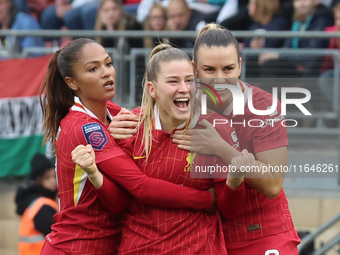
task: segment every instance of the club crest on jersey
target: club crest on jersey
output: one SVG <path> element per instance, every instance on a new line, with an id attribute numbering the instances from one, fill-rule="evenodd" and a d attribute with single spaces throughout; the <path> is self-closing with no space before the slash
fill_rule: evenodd
<path id="1" fill-rule="evenodd" d="M 236 131 L 233 131 L 231 134 L 232 139 L 234 143 L 238 141 L 238 137 L 237 136 Z"/>
<path id="2" fill-rule="evenodd" d="M 195 153 L 188 153 L 186 158 L 187 164 L 184 169 L 184 172 L 192 172 L 193 170 L 193 168 L 194 160 L 197 154 Z"/>
<path id="3" fill-rule="evenodd" d="M 98 123 L 90 123 L 83 126 L 82 127 L 83 132 L 85 137 L 88 144 L 92 145 L 92 147 L 96 150 L 101 150 L 108 140 L 106 136 L 102 126 Z"/>

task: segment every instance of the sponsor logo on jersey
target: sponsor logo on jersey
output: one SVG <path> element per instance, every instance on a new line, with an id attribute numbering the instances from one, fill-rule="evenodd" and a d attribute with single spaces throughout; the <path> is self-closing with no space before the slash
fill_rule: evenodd
<path id="1" fill-rule="evenodd" d="M 83 132 L 85 137 L 88 144 L 92 145 L 92 147 L 96 150 L 101 150 L 107 142 L 108 140 L 106 136 L 102 126 L 98 123 L 90 123 L 83 126 L 82 127 Z"/>

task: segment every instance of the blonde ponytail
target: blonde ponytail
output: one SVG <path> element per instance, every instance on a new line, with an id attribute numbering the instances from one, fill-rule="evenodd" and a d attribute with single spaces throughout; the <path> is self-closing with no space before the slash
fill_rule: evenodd
<path id="1" fill-rule="evenodd" d="M 153 122 L 155 119 L 154 113 L 154 109 L 155 99 L 151 97 L 147 84 L 150 82 L 157 88 L 157 82 L 158 76 L 161 71 L 161 63 L 168 63 L 172 61 L 177 61 L 186 60 L 190 63 L 190 59 L 187 54 L 180 50 L 175 48 L 168 44 L 160 44 L 155 47 L 150 54 L 148 63 L 147 63 L 145 75 L 143 83 L 143 88 L 142 105 L 141 103 L 142 110 L 139 116 L 139 126 L 143 124 L 143 145 L 146 156 L 147 159 L 150 154 L 152 146 L 152 142 L 153 138 L 152 136 Z"/>

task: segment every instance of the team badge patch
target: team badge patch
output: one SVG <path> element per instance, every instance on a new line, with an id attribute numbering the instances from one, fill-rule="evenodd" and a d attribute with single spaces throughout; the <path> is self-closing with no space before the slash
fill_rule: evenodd
<path id="1" fill-rule="evenodd" d="M 234 142 L 238 141 L 238 137 L 237 136 L 236 131 L 233 131 L 231 134 L 231 135 L 233 142 Z"/>
<path id="2" fill-rule="evenodd" d="M 82 127 L 83 132 L 85 137 L 88 144 L 92 145 L 92 147 L 96 150 L 101 150 L 108 140 L 102 127 L 99 123 L 90 123 L 83 126 Z"/>

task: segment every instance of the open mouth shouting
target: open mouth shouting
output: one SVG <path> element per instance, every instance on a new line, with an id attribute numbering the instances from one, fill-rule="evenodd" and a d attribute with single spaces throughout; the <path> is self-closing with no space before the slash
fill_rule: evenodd
<path id="1" fill-rule="evenodd" d="M 178 98 L 174 100 L 174 103 L 176 107 L 179 111 L 184 112 L 188 111 L 189 107 L 189 103 L 190 99 L 189 98 L 181 97 L 182 98 Z"/>

